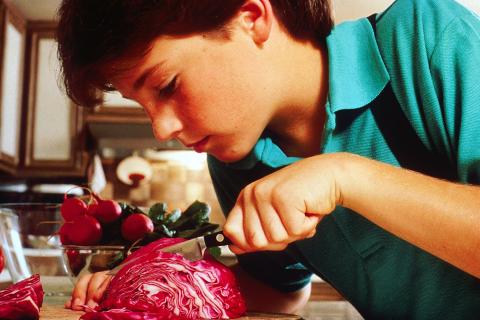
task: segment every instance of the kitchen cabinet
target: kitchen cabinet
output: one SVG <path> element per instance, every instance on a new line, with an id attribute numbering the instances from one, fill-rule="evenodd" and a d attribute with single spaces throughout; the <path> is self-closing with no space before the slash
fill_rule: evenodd
<path id="1" fill-rule="evenodd" d="M 110 93 L 104 93 L 104 101 L 101 105 L 89 110 L 86 120 L 89 131 L 94 138 L 98 149 L 108 148 L 117 149 L 138 150 L 152 148 L 159 150 L 186 150 L 178 141 L 174 140 L 160 142 L 156 140 L 153 134 L 150 121 L 142 107 L 134 101 L 122 97 L 120 93 L 116 92 Z"/>
<path id="2" fill-rule="evenodd" d="M 28 21 L 12 6 L 6 3 L 2 27 L 3 49 L 1 53 L 2 68 L 0 83 L 0 169 L 18 177 L 85 176 L 88 155 L 85 146 L 86 137 L 84 127 L 84 110 L 76 106 L 68 99 L 59 85 L 59 63 L 57 57 L 57 46 L 54 36 L 56 23 L 49 21 Z"/>
<path id="3" fill-rule="evenodd" d="M 89 110 L 87 117 L 87 122 L 91 122 L 126 123 L 149 124 L 149 120 L 148 117 L 141 106 L 134 101 L 123 98 L 119 92 L 113 92 L 109 93 L 103 93 L 104 101 L 101 105 Z"/>
<path id="4" fill-rule="evenodd" d="M 3 49 L 0 54 L 2 63 L 1 66 L 1 81 L 0 92 L 1 96 L 0 105 L 0 158 L 2 162 L 14 166 L 19 163 L 19 138 L 20 132 L 21 92 L 22 82 L 21 75 L 23 71 L 23 65 L 21 59 L 25 45 L 25 28 L 22 22 L 6 11 L 4 6 L 2 6 L 2 27 L 0 28 L 2 36 Z"/>

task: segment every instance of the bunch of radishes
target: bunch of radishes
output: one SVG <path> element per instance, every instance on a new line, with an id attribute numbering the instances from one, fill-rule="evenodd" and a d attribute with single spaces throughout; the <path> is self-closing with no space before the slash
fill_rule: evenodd
<path id="1" fill-rule="evenodd" d="M 124 239 L 112 239 L 121 242 L 133 242 L 143 238 L 149 233 L 153 232 L 154 226 L 150 218 L 140 210 L 137 212 L 124 213 L 119 203 L 113 200 L 103 199 L 98 195 L 88 189 L 90 193 L 90 197 L 87 202 L 79 198 L 65 194 L 63 202 L 60 208 L 64 221 L 59 231 L 60 240 L 63 245 L 73 245 L 86 246 L 111 243 L 112 238 L 121 237 Z"/>

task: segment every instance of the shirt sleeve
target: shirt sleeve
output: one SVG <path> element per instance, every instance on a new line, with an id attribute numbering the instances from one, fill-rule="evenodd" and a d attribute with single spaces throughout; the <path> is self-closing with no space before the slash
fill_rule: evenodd
<path id="1" fill-rule="evenodd" d="M 449 146 L 453 158 L 457 165 L 457 170 L 461 181 L 480 185 L 480 20 L 472 14 L 471 18 L 465 17 L 459 17 L 450 22 L 444 30 L 434 50 L 430 60 L 430 65 L 432 77 L 440 108 L 430 115 L 439 123 L 436 130 L 441 130 L 444 144 Z"/>
<path id="2" fill-rule="evenodd" d="M 378 22 L 379 46 L 391 78 L 392 87 L 401 106 L 420 139 L 428 148 L 445 157 L 456 169 L 460 182 L 476 184 L 480 183 L 480 29 L 480 20 L 477 15 L 453 0 L 397 0 L 390 8 L 380 15 Z"/>
<path id="3" fill-rule="evenodd" d="M 277 252 L 269 251 L 250 253 L 237 256 L 238 261 L 243 270 L 250 274 L 254 278 L 282 292 L 292 292 L 300 289 L 310 283 L 311 279 L 312 273 L 308 270 L 297 260 L 288 247 L 286 250 Z M 215 191 L 224 215 L 227 215 L 233 206 L 240 191 L 253 177 L 246 179 L 249 173 L 242 170 L 237 170 L 227 167 L 209 155 L 208 164 L 210 173 Z"/>

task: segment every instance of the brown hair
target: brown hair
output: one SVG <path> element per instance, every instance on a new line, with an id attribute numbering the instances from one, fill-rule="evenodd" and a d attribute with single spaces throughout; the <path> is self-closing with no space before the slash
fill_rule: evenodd
<path id="1" fill-rule="evenodd" d="M 121 58 L 140 56 L 148 52 L 151 41 L 160 35 L 185 35 L 201 32 L 209 32 L 221 29 L 234 15 L 246 0 L 75 0 L 63 0 L 59 10 L 59 22 L 57 30 L 58 52 L 62 67 L 63 82 L 68 95 L 76 104 L 84 106 L 93 106 L 103 101 L 98 95 L 98 90 L 108 91 L 112 89 L 100 71 L 108 65 Z M 314 39 L 322 43 L 333 26 L 328 0 L 270 0 L 276 16 L 292 36 L 301 39 Z"/>

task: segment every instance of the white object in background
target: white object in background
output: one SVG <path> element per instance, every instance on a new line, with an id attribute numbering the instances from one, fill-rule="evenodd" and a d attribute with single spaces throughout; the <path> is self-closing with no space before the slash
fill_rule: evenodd
<path id="1" fill-rule="evenodd" d="M 150 181 L 153 174 L 153 170 L 149 162 L 143 158 L 135 154 L 124 159 L 118 164 L 116 172 L 118 179 L 124 183 L 128 185 L 136 185 L 136 183 L 140 183 Z M 134 179 L 131 178 L 134 177 Z"/>
<path id="2" fill-rule="evenodd" d="M 113 91 L 115 92 L 111 92 L 105 93 L 103 97 L 104 101 L 103 106 L 106 107 L 126 107 L 137 108 L 141 108 L 141 105 L 140 105 L 136 102 L 132 100 L 124 98 L 118 91 Z"/>
<path id="3" fill-rule="evenodd" d="M 101 160 L 99 155 L 97 154 L 96 154 L 93 159 L 93 171 L 90 183 L 90 189 L 94 192 L 98 194 L 102 192 L 105 188 L 107 184 L 107 182 L 105 174 Z"/>
<path id="4" fill-rule="evenodd" d="M 0 191 L 7 192 L 13 192 L 22 193 L 27 191 L 28 189 L 28 188 L 27 184 L 23 183 L 11 183 L 13 184 L 8 184 L 0 185 Z"/>
<path id="5" fill-rule="evenodd" d="M 80 196 L 84 195 L 83 189 L 78 187 L 78 186 L 71 184 L 39 184 L 32 187 L 32 191 L 37 193 L 52 194 L 63 194 L 67 193 L 71 195 Z"/>
<path id="6" fill-rule="evenodd" d="M 152 149 L 147 149 L 145 152 L 145 158 L 155 161 L 164 161 L 184 166 L 189 170 L 202 170 L 206 165 L 207 153 L 197 153 L 193 151 L 189 150 L 172 150 L 156 151 Z"/>

